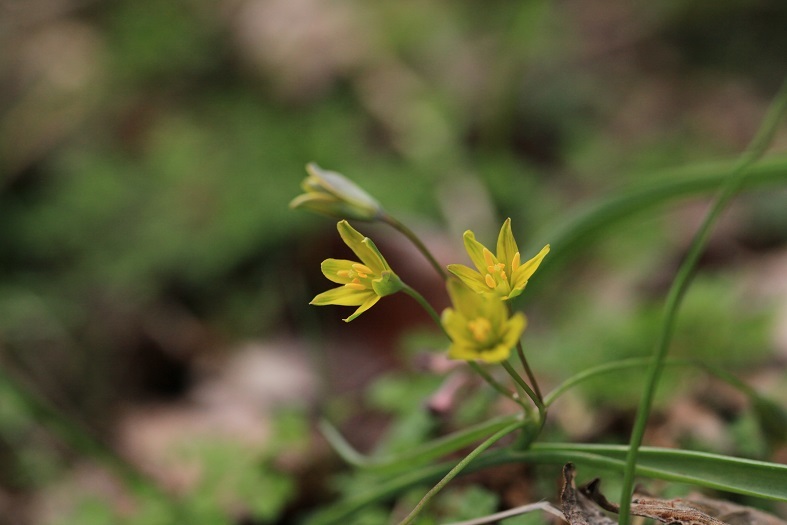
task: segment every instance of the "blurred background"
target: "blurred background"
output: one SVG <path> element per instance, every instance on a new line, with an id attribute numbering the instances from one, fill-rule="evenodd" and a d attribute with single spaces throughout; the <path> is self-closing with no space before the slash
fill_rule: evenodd
<path id="1" fill-rule="evenodd" d="M 551 241 L 554 261 L 548 259 L 520 303 L 532 321 L 525 340 L 538 375 L 547 387 L 590 365 L 651 351 L 666 290 L 713 192 L 708 188 L 614 221 L 560 245 L 565 225 L 604 199 L 692 175 L 681 168 L 732 161 L 747 146 L 787 70 L 787 3 L 777 0 L 719 0 L 646 2 L 559 0 L 488 1 L 228 0 L 0 0 L 0 524 L 173 523 L 169 499 L 177 500 L 192 523 L 296 523 L 299 516 L 330 501 L 342 486 L 331 480 L 343 467 L 312 427 L 315 415 L 328 413 L 364 452 L 386 443 L 401 449 L 496 410 L 491 399 L 428 410 L 424 401 L 446 385 L 438 357 L 446 344 L 409 297 L 391 296 L 346 326 L 347 307 L 309 308 L 310 298 L 332 285 L 318 271 L 321 259 L 348 255 L 330 219 L 287 210 L 310 161 L 351 177 L 424 238 L 441 262 L 468 262 L 460 238 L 467 228 L 491 246 L 503 219 L 511 216 L 515 235 L 529 258 Z M 672 355 L 712 359 L 787 404 L 787 193 L 783 184 L 759 184 L 740 197 L 718 227 L 682 313 Z M 693 383 L 669 374 L 669 408 L 661 411 L 649 441 L 785 461 L 787 452 L 759 431 L 740 396 L 703 376 Z M 565 439 L 626 441 L 639 384 L 636 378 L 591 386 L 555 406 L 552 432 Z M 397 272 L 441 308 L 447 304 L 439 278 L 417 251 L 385 226 L 356 223 L 360 232 L 373 237 Z M 555 497 L 552 484 L 526 484 L 519 472 L 509 486 L 489 484 L 472 511 Z M 782 126 L 768 155 L 784 160 L 787 133 Z"/>

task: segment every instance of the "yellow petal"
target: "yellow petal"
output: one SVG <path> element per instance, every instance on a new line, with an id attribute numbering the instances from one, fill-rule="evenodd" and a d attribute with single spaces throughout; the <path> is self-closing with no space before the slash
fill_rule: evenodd
<path id="1" fill-rule="evenodd" d="M 380 300 L 380 296 L 374 294 L 367 300 L 350 316 L 343 321 L 348 322 L 353 320 L 370 308 Z"/>
<path id="2" fill-rule="evenodd" d="M 353 306 L 361 305 L 371 297 L 379 297 L 371 290 L 354 290 L 345 286 L 341 286 L 319 294 L 313 298 L 310 304 L 319 306 L 328 305 Z"/>
<path id="3" fill-rule="evenodd" d="M 468 319 L 477 317 L 484 307 L 484 295 L 477 293 L 458 279 L 454 278 L 450 278 L 447 282 L 446 287 L 452 303 L 455 309 Z"/>
<path id="4" fill-rule="evenodd" d="M 512 287 L 516 289 L 524 288 L 525 285 L 529 279 L 536 271 L 544 258 L 550 252 L 550 245 L 546 245 L 536 256 L 521 265 L 512 277 Z"/>
<path id="5" fill-rule="evenodd" d="M 509 217 L 503 224 L 499 233 L 497 244 L 497 257 L 499 261 L 505 264 L 509 269 L 515 255 L 519 251 L 511 229 L 511 220 Z"/>
<path id="6" fill-rule="evenodd" d="M 512 347 L 501 343 L 492 348 L 479 353 L 478 361 L 479 360 L 489 363 L 498 363 L 506 360 L 511 355 Z"/>
<path id="7" fill-rule="evenodd" d="M 327 194 L 310 192 L 297 195 L 289 204 L 290 209 L 296 209 L 302 207 L 306 207 L 315 210 L 333 210 L 337 201 L 335 198 Z"/>
<path id="8" fill-rule="evenodd" d="M 449 358 L 453 359 L 471 361 L 481 359 L 481 354 L 478 350 L 477 347 L 454 342 L 449 348 L 448 353 Z"/>
<path id="9" fill-rule="evenodd" d="M 366 238 L 356 230 L 344 219 L 337 224 L 337 228 L 341 237 L 345 243 L 359 258 L 364 264 L 373 270 L 377 274 L 386 269 L 382 263 L 380 254 L 372 242 L 364 242 Z"/>
<path id="10" fill-rule="evenodd" d="M 489 291 L 483 277 L 479 273 L 464 265 L 458 264 L 451 264 L 447 266 L 448 271 L 460 279 L 467 286 L 477 293 L 485 293 Z"/>
<path id="11" fill-rule="evenodd" d="M 475 239 L 474 233 L 469 230 L 464 233 L 463 238 L 465 248 L 471 260 L 481 274 L 486 272 L 487 265 L 484 255 L 484 251 L 485 247 Z"/>
<path id="12" fill-rule="evenodd" d="M 520 339 L 527 325 L 527 318 L 521 313 L 516 313 L 507 321 L 501 340 L 501 344 L 508 347 L 510 349 L 516 346 Z"/>
<path id="13" fill-rule="evenodd" d="M 326 278 L 327 278 L 333 282 L 340 284 L 345 284 L 351 282 L 351 278 L 344 275 L 340 275 L 340 272 L 354 271 L 352 265 L 356 263 L 352 261 L 339 259 L 327 259 L 321 263 L 321 269 Z"/>
<path id="14" fill-rule="evenodd" d="M 443 311 L 441 318 L 441 323 L 445 330 L 453 342 L 470 342 L 470 333 L 467 327 L 467 319 L 458 312 L 450 308 L 448 308 Z"/>

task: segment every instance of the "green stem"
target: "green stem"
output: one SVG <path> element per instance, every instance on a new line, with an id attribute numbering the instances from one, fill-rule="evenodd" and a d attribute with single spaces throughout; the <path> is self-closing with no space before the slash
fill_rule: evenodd
<path id="1" fill-rule="evenodd" d="M 539 413 L 539 427 L 543 426 L 546 416 L 546 409 L 543 403 L 530 386 L 525 382 L 508 361 L 502 361 L 501 363 L 504 368 L 514 380 L 527 394 L 531 399 L 537 408 Z"/>
<path id="2" fill-rule="evenodd" d="M 567 391 L 583 382 L 609 373 L 632 368 L 642 369 L 652 363 L 652 356 L 642 358 L 631 358 L 603 364 L 585 370 L 569 378 L 556 387 L 544 397 L 544 404 L 548 407 Z M 702 369 L 708 373 L 729 384 L 751 398 L 759 396 L 753 388 L 733 375 L 718 367 L 690 359 L 668 359 L 664 361 L 664 366 L 690 366 Z"/>
<path id="3" fill-rule="evenodd" d="M 499 417 L 464 429 L 432 441 L 426 444 L 399 454 L 383 456 L 371 456 L 363 455 L 350 445 L 335 427 L 326 420 L 320 421 L 319 426 L 320 431 L 332 447 L 343 460 L 355 467 L 380 473 L 388 473 L 399 470 L 411 470 L 416 466 L 450 454 L 492 434 L 514 422 L 522 420 L 520 414 Z"/>
<path id="4" fill-rule="evenodd" d="M 521 406 L 526 414 L 530 413 L 531 409 L 520 396 L 515 395 L 501 384 L 479 364 L 473 361 L 468 361 L 467 364 L 472 369 L 479 375 L 494 389 L 499 393 Z"/>
<path id="5" fill-rule="evenodd" d="M 520 338 L 517 342 L 516 348 L 518 357 L 538 399 L 543 403 L 543 397 L 534 374 L 527 360 L 524 352 L 522 343 Z M 508 308 L 509 318 L 513 313 L 513 309 L 510 302 L 506 302 L 507 310 Z"/>
<path id="6" fill-rule="evenodd" d="M 447 280 L 448 274 L 438 262 L 416 234 L 405 225 L 389 214 L 384 212 L 381 217 L 381 220 L 394 228 L 408 238 L 430 263 L 443 280 Z"/>
<path id="7" fill-rule="evenodd" d="M 411 512 L 398 525 L 406 525 L 412 523 L 415 518 L 429 501 L 470 463 L 483 452 L 500 439 L 519 428 L 523 424 L 520 422 L 515 422 L 500 430 L 483 442 L 471 452 L 456 465 L 425 495 Z"/>
<path id="8" fill-rule="evenodd" d="M 418 292 L 407 284 L 403 283 L 403 287 L 402 291 L 417 301 L 422 308 L 427 312 L 435 323 L 443 332 L 450 339 L 442 324 L 440 317 L 436 311 L 426 299 Z"/>
<path id="9" fill-rule="evenodd" d="M 517 352 L 519 359 L 528 378 L 532 385 L 535 394 L 543 403 L 543 397 L 539 387 L 538 383 L 532 370 L 526 358 L 521 341 L 518 341 L 516 346 Z"/>
<path id="10" fill-rule="evenodd" d="M 646 425 L 671 339 L 678 310 L 688 286 L 691 276 L 699 258 L 706 245 L 714 224 L 724 207 L 741 187 L 747 168 L 752 164 L 764 153 L 776 130 L 778 123 L 787 109 L 787 81 L 782 86 L 756 135 L 731 172 L 699 229 L 693 239 L 688 253 L 681 265 L 670 289 L 665 306 L 665 316 L 652 361 L 649 367 L 630 440 L 620 498 L 619 525 L 628 525 L 630 517 L 631 496 L 633 492 L 634 480 L 639 447 L 642 443 Z"/>

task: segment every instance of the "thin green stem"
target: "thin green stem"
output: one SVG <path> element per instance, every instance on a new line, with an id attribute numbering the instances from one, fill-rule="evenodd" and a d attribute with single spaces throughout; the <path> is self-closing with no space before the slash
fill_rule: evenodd
<path id="1" fill-rule="evenodd" d="M 526 358 L 521 341 L 518 341 L 516 346 L 517 354 L 525 372 L 528 378 L 532 385 L 535 394 L 543 403 L 543 397 L 539 387 L 538 383 L 532 370 Z"/>
<path id="2" fill-rule="evenodd" d="M 548 407 L 567 391 L 583 382 L 609 373 L 633 368 L 640 369 L 644 368 L 652 363 L 652 357 L 645 357 L 641 358 L 630 358 L 603 364 L 582 371 L 564 381 L 545 396 L 544 403 Z M 733 375 L 720 368 L 693 359 L 666 359 L 663 366 L 679 366 L 684 367 L 689 366 L 699 368 L 736 388 L 750 398 L 759 396 L 753 388 Z"/>
<path id="3" fill-rule="evenodd" d="M 543 404 L 543 397 L 534 373 L 533 372 L 526 358 L 521 340 L 518 340 L 516 348 L 518 357 L 537 397 Z M 510 302 L 507 302 L 506 304 L 508 311 L 510 317 L 513 313 L 513 309 Z"/>
<path id="4" fill-rule="evenodd" d="M 508 361 L 500 362 L 504 368 L 514 380 L 527 394 L 531 399 L 537 408 L 539 413 L 539 427 L 542 426 L 545 421 L 546 415 L 546 409 L 543 403 L 530 386 L 525 382 Z"/>
<path id="5" fill-rule="evenodd" d="M 411 470 L 416 466 L 447 455 L 470 445 L 479 440 L 484 438 L 516 421 L 521 421 L 521 415 L 516 414 L 498 417 L 447 435 L 423 445 L 399 454 L 380 456 L 371 456 L 363 455 L 350 445 L 336 428 L 326 420 L 320 420 L 319 425 L 320 431 L 339 456 L 349 464 L 362 469 L 386 473 L 399 470 Z"/>
<path id="6" fill-rule="evenodd" d="M 626 462 L 620 500 L 620 508 L 619 521 L 620 525 L 628 525 L 630 517 L 630 509 L 638 452 L 642 442 L 646 426 L 673 332 L 678 310 L 689 284 L 691 276 L 699 258 L 706 245 L 714 224 L 725 206 L 741 187 L 747 168 L 757 160 L 766 150 L 777 128 L 778 123 L 787 109 L 787 80 L 782 86 L 756 135 L 731 172 L 692 241 L 688 254 L 682 263 L 670 289 L 666 302 L 664 319 L 652 361 L 649 368 L 631 436 Z"/>
<path id="7" fill-rule="evenodd" d="M 444 281 L 448 278 L 448 274 L 438 262 L 417 235 L 405 225 L 389 214 L 384 212 L 381 217 L 381 220 L 401 233 L 411 241 L 415 246 L 424 256 L 437 272 Z"/>
<path id="8" fill-rule="evenodd" d="M 480 376 L 494 389 L 499 393 L 521 406 L 526 414 L 530 413 L 531 409 L 520 396 L 515 395 L 501 384 L 479 364 L 473 361 L 468 361 L 467 364 L 472 369 Z"/>
<path id="9" fill-rule="evenodd" d="M 420 501 L 416 506 L 398 525 L 405 525 L 410 524 L 436 494 L 441 490 L 470 463 L 483 452 L 496 442 L 503 437 L 516 430 L 522 426 L 522 422 L 515 422 L 500 430 L 483 442 L 471 452 L 449 471 Z"/>
<path id="10" fill-rule="evenodd" d="M 422 308 L 427 312 L 436 324 L 443 332 L 450 339 L 442 324 L 439 314 L 436 311 L 426 299 L 417 291 L 408 285 L 403 283 L 403 287 L 402 291 L 417 301 Z"/>

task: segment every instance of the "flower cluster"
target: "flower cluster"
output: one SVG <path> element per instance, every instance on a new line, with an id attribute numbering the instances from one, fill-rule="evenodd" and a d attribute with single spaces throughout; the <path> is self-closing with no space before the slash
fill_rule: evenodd
<path id="1" fill-rule="evenodd" d="M 511 229 L 510 217 L 504 223 L 498 235 L 496 255 L 477 241 L 472 231 L 466 231 L 463 237 L 466 250 L 477 271 L 460 264 L 448 264 L 448 270 L 463 284 L 454 284 L 456 278 L 448 282 L 448 289 L 454 309 L 446 309 L 442 318 L 443 326 L 453 341 L 448 355 L 458 359 L 498 362 L 506 360 L 526 327 L 526 318 L 520 313 L 511 315 L 505 302 L 521 294 L 530 278 L 551 248 L 547 244 L 535 257 L 521 264 L 521 255 Z"/>
<path id="2" fill-rule="evenodd" d="M 511 227 L 511 220 L 507 219 L 500 230 L 495 254 L 476 240 L 473 231 L 464 232 L 464 245 L 476 270 L 460 264 L 448 265 L 447 289 L 453 305 L 445 310 L 440 319 L 442 327 L 451 340 L 449 357 L 462 360 L 477 360 L 491 363 L 505 361 L 518 342 L 527 324 L 525 316 L 520 313 L 512 314 L 506 302 L 520 295 L 550 249 L 548 244 L 535 256 L 523 263 Z M 316 305 L 358 306 L 357 310 L 344 321 L 349 322 L 373 306 L 383 297 L 403 290 L 412 295 L 416 293 L 395 274 L 373 242 L 354 229 L 345 219 L 337 224 L 339 235 L 361 261 L 327 259 L 320 266 L 325 277 L 341 286 L 317 295 L 310 303 Z M 305 193 L 295 198 L 289 205 L 294 208 L 303 208 L 332 216 L 369 221 L 382 220 L 384 213 L 378 202 L 353 183 L 337 173 L 323 170 L 312 163 L 307 166 L 309 176 L 302 184 Z"/>

